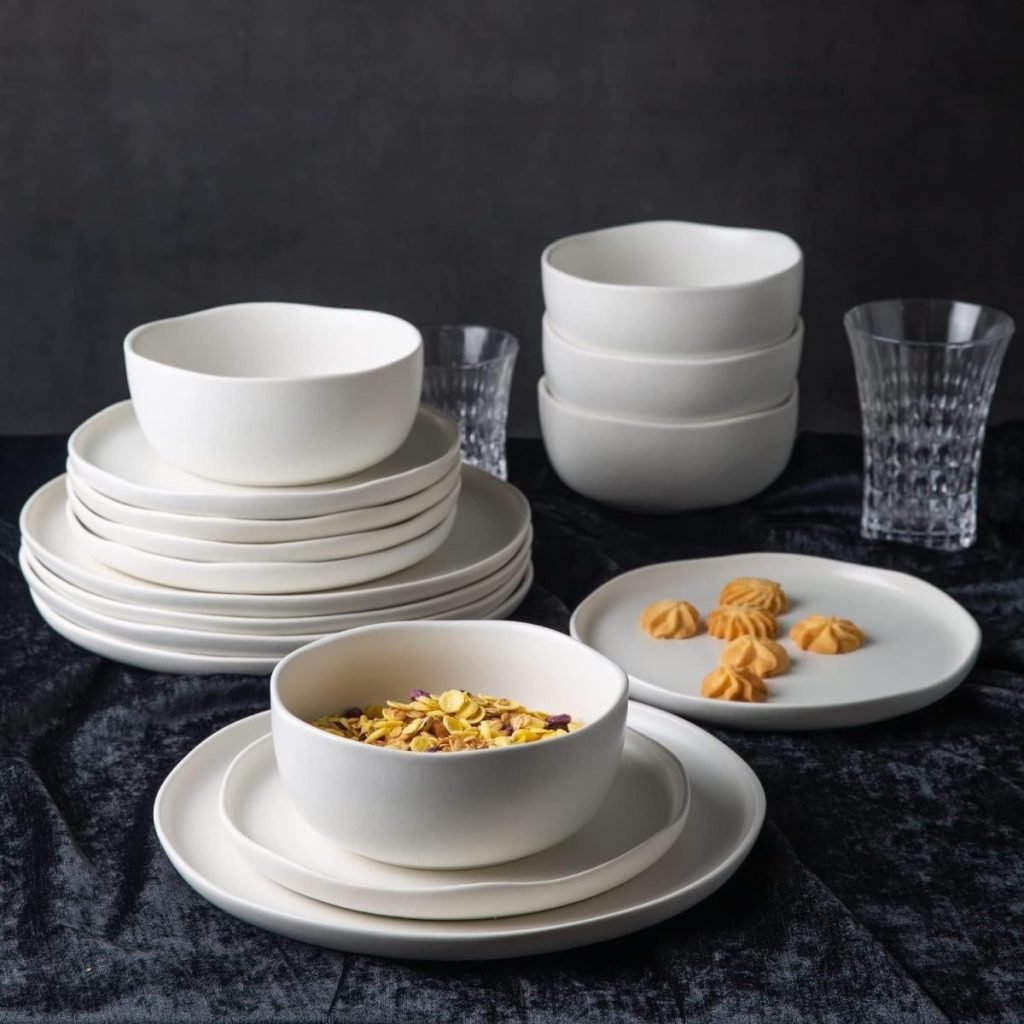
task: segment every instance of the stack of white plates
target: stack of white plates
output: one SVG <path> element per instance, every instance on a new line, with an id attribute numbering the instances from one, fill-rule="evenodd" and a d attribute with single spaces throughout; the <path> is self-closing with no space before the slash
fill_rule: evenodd
<path id="1" fill-rule="evenodd" d="M 498 618 L 512 614 L 532 581 L 530 508 L 513 486 L 460 463 L 457 424 L 423 406 L 405 443 L 383 463 L 343 480 L 293 487 L 252 487 L 209 481 L 183 472 L 160 459 L 143 437 L 130 401 L 103 410 L 78 428 L 69 440 L 67 474 L 46 484 L 28 500 L 21 515 L 21 566 L 40 614 L 60 633 L 89 650 L 144 669 L 192 673 L 239 672 L 265 675 L 288 652 L 325 634 L 375 622 L 420 618 Z"/>

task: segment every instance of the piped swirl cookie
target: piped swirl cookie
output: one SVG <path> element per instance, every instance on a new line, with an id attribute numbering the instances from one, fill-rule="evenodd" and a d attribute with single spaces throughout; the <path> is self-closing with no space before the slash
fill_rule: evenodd
<path id="1" fill-rule="evenodd" d="M 801 649 L 821 654 L 842 654 L 857 650 L 865 642 L 865 635 L 852 621 L 831 616 L 812 615 L 795 624 L 790 631 L 790 637 L 796 646 Z"/>
<path id="2" fill-rule="evenodd" d="M 702 681 L 701 694 L 705 697 L 737 702 L 764 702 L 767 696 L 767 687 L 762 678 L 749 667 L 719 666 L 711 671 Z"/>
<path id="3" fill-rule="evenodd" d="M 640 618 L 640 626 L 650 636 L 657 639 L 683 639 L 693 637 L 698 632 L 700 624 L 699 612 L 691 603 L 682 600 L 666 599 L 647 606 L 643 611 Z"/>
<path id="4" fill-rule="evenodd" d="M 786 595 L 780 583 L 763 578 L 740 577 L 731 580 L 724 585 L 719 596 L 719 605 L 739 605 L 763 609 L 775 615 L 781 614 L 787 609 L 788 603 Z"/>
<path id="5" fill-rule="evenodd" d="M 749 668 L 762 678 L 766 678 L 780 674 L 786 670 L 790 661 L 788 653 L 779 643 L 771 639 L 744 635 L 728 643 L 721 653 L 719 665 L 738 668 Z"/>
<path id="6" fill-rule="evenodd" d="M 710 612 L 706 617 L 707 630 L 709 634 L 723 640 L 732 640 L 741 636 L 748 635 L 760 638 L 774 638 L 778 629 L 774 614 L 760 608 L 737 605 L 722 605 Z"/>

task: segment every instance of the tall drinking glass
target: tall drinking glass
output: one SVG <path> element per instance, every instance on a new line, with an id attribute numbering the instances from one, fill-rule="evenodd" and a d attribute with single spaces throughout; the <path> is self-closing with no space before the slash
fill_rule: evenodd
<path id="1" fill-rule="evenodd" d="M 843 319 L 854 357 L 863 424 L 865 478 L 861 533 L 868 538 L 899 541 L 947 550 L 969 547 L 976 539 L 978 474 L 987 417 L 1003 355 L 1015 327 L 1010 317 L 998 310 L 956 301 L 901 299 L 866 303 L 849 310 Z"/>
<path id="2" fill-rule="evenodd" d="M 462 459 L 503 479 L 507 476 L 505 447 L 506 427 L 513 370 L 518 350 L 518 340 L 508 332 L 491 327 L 468 325 L 445 325 L 421 328 L 424 347 L 423 401 L 456 419 L 460 426 Z"/>

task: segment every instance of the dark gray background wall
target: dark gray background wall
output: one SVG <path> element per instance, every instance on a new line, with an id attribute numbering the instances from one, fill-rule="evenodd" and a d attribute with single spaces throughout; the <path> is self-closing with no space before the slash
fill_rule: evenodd
<path id="1" fill-rule="evenodd" d="M 598 3 L 593 0 L 355 0 L 0 1 L 0 433 L 68 430 L 93 411 L 126 394 L 119 343 L 129 328 L 143 321 L 232 301 L 270 298 L 383 309 L 418 322 L 488 322 L 514 330 L 523 340 L 511 425 L 517 434 L 536 430 L 534 386 L 540 371 L 540 250 L 566 233 L 640 219 L 673 218 L 780 229 L 799 240 L 807 258 L 802 426 L 857 429 L 854 377 L 840 321 L 846 307 L 869 298 L 918 293 L 986 302 L 1024 319 L 1023 5 L 1017 0 L 840 0 L 694 0 Z M 1024 340 L 1016 340 L 1007 359 L 995 406 L 998 417 L 1024 416 Z"/>

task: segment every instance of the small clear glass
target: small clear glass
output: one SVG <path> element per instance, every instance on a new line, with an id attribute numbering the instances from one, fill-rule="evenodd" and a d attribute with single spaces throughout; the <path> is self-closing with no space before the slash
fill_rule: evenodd
<path id="1" fill-rule="evenodd" d="M 867 538 L 904 542 L 942 550 L 967 549 L 976 540 L 978 475 L 987 418 L 1003 355 L 1015 328 L 1011 318 L 998 310 L 953 300 L 897 299 L 862 304 L 845 313 L 844 323 L 854 357 L 863 424 L 865 477 L 861 533 Z"/>
<path id="2" fill-rule="evenodd" d="M 496 328 L 473 325 L 442 325 L 421 328 L 424 347 L 423 401 L 457 420 L 460 426 L 462 460 L 503 479 L 508 478 L 505 448 L 507 418 L 512 378 L 519 345 L 514 335 Z"/>

